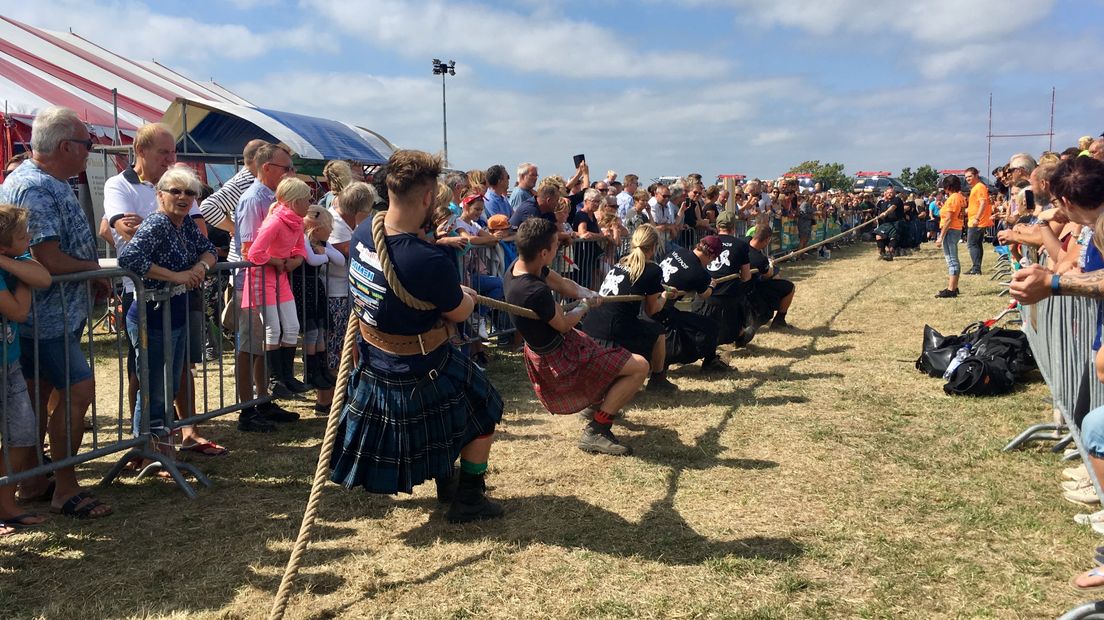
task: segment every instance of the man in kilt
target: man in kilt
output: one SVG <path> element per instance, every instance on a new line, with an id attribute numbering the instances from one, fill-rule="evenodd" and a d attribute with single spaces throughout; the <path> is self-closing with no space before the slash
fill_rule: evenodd
<path id="1" fill-rule="evenodd" d="M 749 319 L 746 307 L 746 289 L 751 277 L 749 262 L 749 245 L 745 238 L 734 236 L 736 217 L 734 213 L 726 212 L 719 214 L 715 224 L 718 233 L 715 238 L 719 241 L 719 252 L 704 264 L 712 280 L 737 276 L 737 278 L 718 284 L 710 296 L 697 298 L 692 305 L 692 311 L 710 319 L 717 325 L 719 344 L 735 343 L 740 347 L 750 342 L 756 327 Z"/>
<path id="2" fill-rule="evenodd" d="M 572 414 L 586 409 L 594 414 L 583 431 L 578 447 L 587 452 L 627 456 L 632 450 L 617 440 L 611 429 L 615 416 L 636 394 L 647 376 L 649 365 L 644 358 L 621 347 L 604 347 L 576 328 L 590 307 L 601 303 L 601 299 L 596 293 L 562 277 L 548 267 L 557 255 L 559 242 L 556 225 L 541 218 L 532 218 L 520 224 L 516 237 L 519 256 L 506 270 L 504 277 L 506 302 L 534 311 L 539 318 L 535 319 L 511 315 L 515 325 L 525 342 L 524 351 L 526 368 L 538 398 L 548 411 L 554 414 Z M 583 301 L 566 314 L 553 296 L 553 292 Z"/>
<path id="3" fill-rule="evenodd" d="M 877 218 L 880 223 L 874 232 L 875 238 L 880 256 L 883 260 L 892 261 L 901 240 L 901 229 L 904 216 L 904 204 L 900 197 L 896 196 L 896 191 L 892 186 L 884 191 L 883 199 L 879 201 L 875 209 L 878 214 Z"/>
<path id="4" fill-rule="evenodd" d="M 453 523 L 501 517 L 502 507 L 486 498 L 484 479 L 494 430 L 503 413 L 502 399 L 481 370 L 449 342 L 452 324 L 467 320 L 475 305 L 474 291 L 460 285 L 453 260 L 424 238 L 435 204 L 441 159 L 420 151 L 398 150 L 389 158 L 385 180 L 389 196 L 390 209 L 357 227 L 350 242 L 349 272 L 354 314 L 359 320 L 359 360 L 350 382 L 331 464 L 331 479 L 347 488 L 358 486 L 375 493 L 409 492 L 425 480 L 451 481 L 456 459 L 461 459 L 457 487 L 438 483 L 438 499 L 451 502 L 446 518 Z"/>

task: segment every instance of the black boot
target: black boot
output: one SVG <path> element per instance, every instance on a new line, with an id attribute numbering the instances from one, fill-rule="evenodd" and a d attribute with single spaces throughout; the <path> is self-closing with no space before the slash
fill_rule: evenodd
<path id="1" fill-rule="evenodd" d="M 284 383 L 283 359 L 281 349 L 276 350 L 266 351 L 266 359 L 268 368 L 269 380 L 269 390 L 274 398 L 283 399 L 295 399 L 296 393 L 290 390 Z"/>
<path id="2" fill-rule="evenodd" d="M 275 425 L 263 417 L 255 407 L 247 407 L 239 412 L 238 430 L 242 432 L 271 432 L 275 430 Z"/>
<path id="3" fill-rule="evenodd" d="M 501 505 L 488 499 L 485 494 L 484 474 L 474 475 L 461 471 L 454 498 L 445 518 L 451 523 L 462 523 L 480 520 L 499 518 L 503 516 L 504 510 Z"/>
<path id="4" fill-rule="evenodd" d="M 299 414 L 282 408 L 273 401 L 256 406 L 257 411 L 263 419 L 271 423 L 287 423 L 299 421 Z"/>
<path id="5" fill-rule="evenodd" d="M 307 355 L 306 364 L 306 374 L 305 378 L 306 382 L 320 390 L 327 390 L 332 389 L 335 385 L 329 378 L 324 369 L 324 354 L 320 353 Z"/>
<path id="6" fill-rule="evenodd" d="M 294 375 L 295 347 L 282 347 L 279 349 L 282 359 L 281 370 L 283 371 L 282 378 L 283 382 L 289 390 L 297 394 L 301 394 L 310 391 L 312 387 L 298 380 Z"/>
<path id="7" fill-rule="evenodd" d="M 454 465 L 450 476 L 443 478 L 435 478 L 437 501 L 441 504 L 451 504 L 455 497 L 457 491 L 459 480 L 459 468 Z"/>

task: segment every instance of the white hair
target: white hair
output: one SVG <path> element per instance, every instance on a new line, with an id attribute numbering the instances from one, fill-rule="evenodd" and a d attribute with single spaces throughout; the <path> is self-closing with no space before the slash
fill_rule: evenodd
<path id="1" fill-rule="evenodd" d="M 50 155 L 54 153 L 62 141 L 74 138 L 78 128 L 86 128 L 85 124 L 73 110 L 59 106 L 52 106 L 37 113 L 32 125 L 31 149 L 37 155 Z"/>
<path id="2" fill-rule="evenodd" d="M 160 178 L 156 186 L 158 190 L 166 190 L 174 188 L 190 189 L 198 193 L 201 187 L 201 183 L 193 171 L 189 167 L 175 166 L 169 168 Z"/>
<path id="3" fill-rule="evenodd" d="M 1022 168 L 1025 172 L 1030 173 L 1034 170 L 1037 164 L 1033 156 L 1028 153 L 1017 153 L 1010 158 L 1009 164 L 1010 168 Z"/>
<path id="4" fill-rule="evenodd" d="M 521 177 L 528 173 L 536 164 L 526 162 L 518 165 L 517 170 L 517 178 Z"/>

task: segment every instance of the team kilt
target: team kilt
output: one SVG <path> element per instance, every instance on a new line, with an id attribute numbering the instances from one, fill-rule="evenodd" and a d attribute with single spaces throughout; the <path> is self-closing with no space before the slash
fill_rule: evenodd
<path id="1" fill-rule="evenodd" d="M 568 414 L 575 413 L 602 401 L 611 385 L 632 355 L 627 349 L 620 347 L 604 347 L 576 328 L 563 335 L 563 343 L 552 351 L 545 353 L 535 353 L 527 344 L 524 349 L 526 370 L 539 400 L 551 414 Z"/>
<path id="2" fill-rule="evenodd" d="M 463 447 L 478 437 L 492 432 L 504 413 L 500 396 L 482 371 L 451 345 L 445 345 L 444 355 L 435 369 L 425 376 L 400 375 L 378 371 L 367 364 L 367 344 L 360 342 L 361 360 L 351 379 L 331 462 L 331 480 L 347 488 L 359 486 L 370 492 L 381 493 L 411 492 L 413 487 L 427 480 L 451 476 L 454 464 Z"/>
<path id="3" fill-rule="evenodd" d="M 879 225 L 874 231 L 875 236 L 881 236 L 886 238 L 892 242 L 899 240 L 901 236 L 899 222 L 886 222 Z"/>
<path id="4" fill-rule="evenodd" d="M 736 342 L 745 323 L 746 315 L 744 300 L 733 296 L 721 296 L 715 295 L 702 299 L 695 299 L 691 306 L 691 311 L 712 320 L 717 327 L 717 341 L 718 345 L 729 344 Z"/>

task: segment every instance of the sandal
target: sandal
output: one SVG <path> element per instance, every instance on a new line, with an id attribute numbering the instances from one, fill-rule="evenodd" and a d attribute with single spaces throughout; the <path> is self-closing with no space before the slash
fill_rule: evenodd
<path id="1" fill-rule="evenodd" d="M 11 517 L 6 517 L 0 518 L 0 522 L 5 526 L 18 530 L 37 527 L 44 525 L 45 521 L 28 522 L 28 519 L 40 518 L 40 514 L 32 512 L 27 512 Z"/>
<path id="2" fill-rule="evenodd" d="M 181 452 L 193 452 L 204 456 L 213 457 L 223 456 L 229 454 L 229 449 L 210 441 L 203 441 L 194 443 L 187 445 L 182 444 L 179 449 Z"/>
<path id="3" fill-rule="evenodd" d="M 1104 592 L 1104 582 L 1093 586 L 1081 586 L 1076 583 L 1078 578 L 1083 577 L 1104 578 L 1104 567 L 1096 567 L 1085 573 L 1077 575 L 1070 579 L 1069 583 L 1073 590 L 1081 594 L 1091 593 Z"/>
<path id="4" fill-rule="evenodd" d="M 108 516 L 114 512 L 108 506 L 92 496 L 91 492 L 86 490 L 79 492 L 70 498 L 59 508 L 51 508 L 54 512 L 81 520 L 90 519 L 96 519 Z M 96 515 L 92 514 L 95 509 L 100 506 L 106 506 L 110 509 L 107 512 Z"/>

